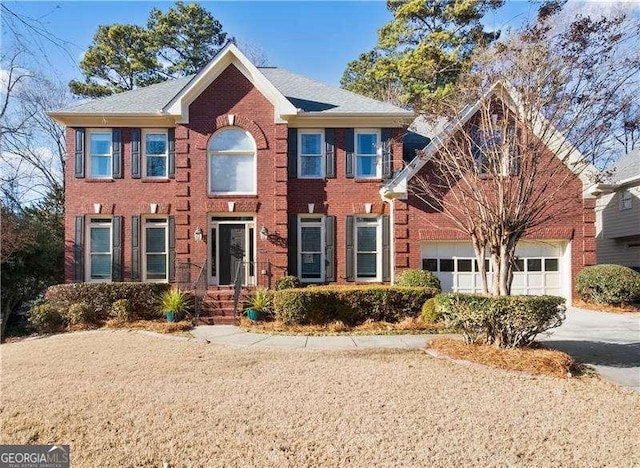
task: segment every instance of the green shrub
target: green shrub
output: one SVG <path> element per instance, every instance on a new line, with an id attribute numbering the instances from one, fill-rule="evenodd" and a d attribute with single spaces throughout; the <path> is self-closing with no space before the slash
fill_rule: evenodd
<path id="1" fill-rule="evenodd" d="M 171 311 L 174 313 L 175 320 L 178 321 L 182 320 L 184 316 L 189 314 L 192 308 L 192 303 L 191 296 L 187 293 L 178 288 L 173 289 L 169 289 L 162 294 L 159 301 L 159 312 L 164 313 Z"/>
<path id="2" fill-rule="evenodd" d="M 280 290 L 294 288 L 300 288 L 301 284 L 298 278 L 292 275 L 288 275 L 281 278 L 276 282 L 275 286 L 275 290 Z"/>
<path id="3" fill-rule="evenodd" d="M 403 271 L 396 276 L 395 283 L 397 286 L 416 287 L 423 287 L 434 288 L 441 292 L 441 284 L 439 279 L 433 272 L 416 269 L 408 269 Z"/>
<path id="4" fill-rule="evenodd" d="M 65 326 L 63 314 L 62 315 L 63 309 L 60 305 L 42 301 L 37 302 L 29 312 L 29 323 L 35 328 L 38 333 L 50 333 L 62 330 Z"/>
<path id="5" fill-rule="evenodd" d="M 423 321 L 427 323 L 434 323 L 439 321 L 442 317 L 441 313 L 436 310 L 436 302 L 435 297 L 429 299 L 423 304 L 420 316 Z"/>
<path id="6" fill-rule="evenodd" d="M 630 303 L 640 299 L 640 274 L 630 268 L 619 265 L 608 265 L 604 264 L 587 267 L 578 273 L 576 280 L 576 290 L 583 300 L 593 303 L 611 305 Z"/>
<path id="7" fill-rule="evenodd" d="M 276 291 L 274 298 L 274 306 L 276 317 L 286 324 L 325 324 L 338 321 L 351 325 L 361 323 L 367 320 L 396 322 L 405 317 L 416 317 L 420 312 L 422 306 L 426 300 L 434 296 L 438 291 L 432 288 L 415 288 L 391 286 L 322 286 Z"/>
<path id="8" fill-rule="evenodd" d="M 63 314 L 63 316 L 70 325 L 88 324 L 95 322 L 95 312 L 88 304 L 84 303 L 73 303 Z"/>
<path id="9" fill-rule="evenodd" d="M 565 298 L 553 296 L 509 296 L 491 297 L 471 294 L 449 293 L 437 296 L 435 300 L 436 306 L 436 312 L 441 314 L 446 326 L 459 329 L 467 343 L 475 343 L 482 342 L 508 348 L 530 346 L 533 342 L 537 335 L 549 329 L 561 325 L 565 317 Z"/>
<path id="10" fill-rule="evenodd" d="M 45 296 L 47 300 L 58 303 L 68 308 L 75 303 L 85 303 L 95 311 L 97 319 L 103 320 L 107 319 L 113 303 L 120 299 L 128 299 L 136 316 L 142 319 L 153 319 L 161 316 L 157 310 L 156 306 L 158 298 L 162 293 L 170 288 L 170 284 L 162 283 L 118 282 L 114 283 L 82 283 L 62 284 L 49 287 Z"/>
<path id="11" fill-rule="evenodd" d="M 129 322 L 134 319 L 133 310 L 131 303 L 128 299 L 119 299 L 112 304 L 109 314 L 110 318 L 118 322 Z"/>

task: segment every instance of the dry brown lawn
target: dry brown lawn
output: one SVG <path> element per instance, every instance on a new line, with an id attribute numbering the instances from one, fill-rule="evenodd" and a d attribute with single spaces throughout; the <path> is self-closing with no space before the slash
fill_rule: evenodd
<path id="1" fill-rule="evenodd" d="M 432 358 L 420 351 L 356 351 L 330 352 L 226 347 L 133 331 L 103 330 L 66 334 L 2 345 L 1 443 L 70 443 L 73 466 L 161 466 L 166 459 L 173 466 L 539 466 L 640 466 L 640 395 L 594 378 L 564 379 L 528 376 L 485 368 L 471 368 Z"/>

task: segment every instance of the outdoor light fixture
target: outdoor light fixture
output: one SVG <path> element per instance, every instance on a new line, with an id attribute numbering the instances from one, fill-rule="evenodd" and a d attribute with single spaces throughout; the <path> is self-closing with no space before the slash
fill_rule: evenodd
<path id="1" fill-rule="evenodd" d="M 260 237 L 263 241 L 268 239 L 268 235 L 269 235 L 267 228 L 263 225 L 260 230 Z"/>
<path id="2" fill-rule="evenodd" d="M 203 233 L 201 227 L 199 226 L 197 226 L 194 232 L 194 237 L 195 241 L 202 241 L 203 237 Z"/>

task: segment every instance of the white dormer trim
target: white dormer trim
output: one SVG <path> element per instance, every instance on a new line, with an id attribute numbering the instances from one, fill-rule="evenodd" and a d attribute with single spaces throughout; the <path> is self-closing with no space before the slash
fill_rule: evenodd
<path id="1" fill-rule="evenodd" d="M 502 95 L 507 105 L 513 105 L 520 110 L 521 106 L 516 93 L 506 85 L 500 82 L 495 82 L 474 105 L 466 107 L 461 113 L 461 117 L 450 122 L 422 151 L 422 155 L 418 155 L 381 188 L 379 192 L 383 200 L 406 197 L 408 193 L 408 187 L 410 179 L 415 176 L 456 131 L 464 126 L 479 109 L 481 104 L 493 95 Z M 579 177 L 583 185 L 583 192 L 585 196 L 594 196 L 597 191 L 595 180 L 599 172 L 593 165 L 585 161 L 583 156 L 578 149 L 574 146 L 556 129 L 546 121 L 542 115 L 538 114 L 535 122 L 530 122 L 534 135 L 542 139 L 543 135 L 541 135 L 545 128 L 552 132 L 550 136 L 546 136 L 547 147 L 563 160 L 566 166 Z"/>
<path id="2" fill-rule="evenodd" d="M 298 111 L 286 98 L 234 44 L 230 42 L 199 72 L 185 86 L 163 109 L 163 113 L 178 116 L 178 123 L 189 123 L 189 107 L 202 92 L 218 78 L 227 67 L 232 64 L 257 88 L 274 107 L 275 111 L 274 120 L 278 123 L 286 122 L 283 117 L 297 115 Z"/>

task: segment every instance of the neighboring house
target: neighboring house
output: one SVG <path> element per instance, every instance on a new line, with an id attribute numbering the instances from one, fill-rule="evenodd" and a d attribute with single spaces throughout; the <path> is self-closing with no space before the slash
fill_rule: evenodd
<path id="1" fill-rule="evenodd" d="M 611 183 L 599 185 L 602 193 L 598 200 L 596 210 L 597 253 L 598 263 L 605 264 L 618 264 L 630 267 L 640 271 L 640 150 L 635 150 L 622 157 L 614 166 Z"/>
<path id="2" fill-rule="evenodd" d="M 418 133 L 408 134 L 408 148 L 403 148 L 403 134 L 415 116 L 412 112 L 326 85 L 278 68 L 256 68 L 233 44 L 227 45 L 199 74 L 80 104 L 49 114 L 67 127 L 68 162 L 66 166 L 65 281 L 132 281 L 185 282 L 202 274 L 209 288 L 209 313 L 220 323 L 230 316 L 230 287 L 238 272 L 244 285 L 266 285 L 289 273 L 308 283 L 391 282 L 397 269 L 432 267 L 434 259 L 444 286 L 466 291 L 476 289 L 470 245 L 443 222 L 442 229 L 423 229 L 424 215 L 438 218 L 437 214 L 417 213 L 411 197 L 403 201 L 397 181 L 418 165 L 419 157 L 404 168 L 403 158 L 412 161 L 411 143 L 419 148 L 430 141 Z M 558 293 L 571 297 L 571 279 L 581 267 L 594 262 L 593 200 L 582 197 L 582 183 L 578 177 L 566 191 L 574 197 L 575 217 L 542 231 L 519 249 L 525 264 L 522 291 L 529 293 Z"/>

